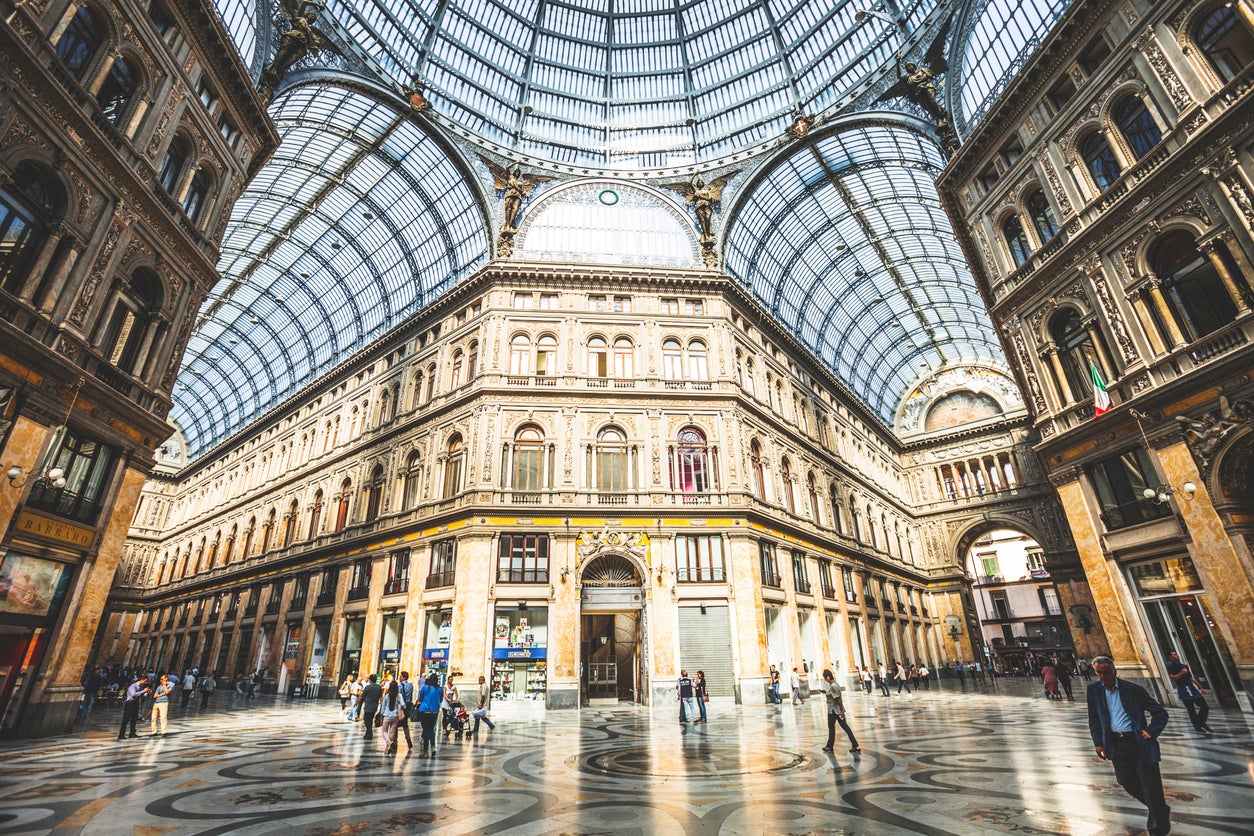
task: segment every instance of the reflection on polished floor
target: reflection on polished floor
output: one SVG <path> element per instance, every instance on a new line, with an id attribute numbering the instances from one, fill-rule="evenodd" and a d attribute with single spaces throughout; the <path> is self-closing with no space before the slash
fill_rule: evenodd
<path id="1" fill-rule="evenodd" d="M 998 691 L 935 689 L 908 696 L 849 695 L 850 719 L 863 751 L 854 757 L 839 730 L 835 757 L 819 751 L 826 736 L 820 699 L 794 707 L 712 705 L 709 724 L 680 726 L 675 708 L 570 711 L 530 717 L 494 710 L 498 728 L 473 739 L 442 741 L 437 758 L 421 758 L 400 742 L 399 754 L 386 756 L 341 718 L 337 701 L 312 703 L 259 698 L 253 708 L 232 693 L 220 692 L 206 712 L 173 708 L 169 736 L 116 742 L 117 711 L 102 710 L 74 737 L 0 744 L 0 833 L 156 834 L 160 833 L 451 834 L 762 834 L 857 833 L 892 834 L 1133 834 L 1142 832 L 1146 811 L 1118 789 L 1111 769 L 1096 760 L 1088 741 L 1083 701 L 1054 703 L 1035 696 L 1035 685 L 1000 682 Z M 1210 737 L 1193 733 L 1182 710 L 1175 709 L 1163 742 L 1163 776 L 1177 834 L 1252 833 L 1254 737 L 1237 712 L 1215 712 Z"/>

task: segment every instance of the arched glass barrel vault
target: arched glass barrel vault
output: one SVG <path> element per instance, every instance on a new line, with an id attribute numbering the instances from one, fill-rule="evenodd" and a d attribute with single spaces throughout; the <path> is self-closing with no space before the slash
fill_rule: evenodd
<path id="1" fill-rule="evenodd" d="M 308 85 L 291 89 L 270 108 L 281 133 L 280 148 L 236 203 L 218 267 L 223 277 L 201 310 L 176 386 L 170 419 L 184 432 L 190 455 L 197 456 L 372 339 L 382 335 L 487 261 L 488 235 L 482 200 L 442 145 L 414 123 L 410 115 L 347 88 Z"/>
<path id="2" fill-rule="evenodd" d="M 903 125 L 862 123 L 842 128 L 802 144 L 769 166 L 733 211 L 724 244 L 725 270 L 751 290 L 756 297 L 890 426 L 899 401 L 914 383 L 931 372 L 960 361 L 1004 367 L 1004 359 L 987 314 L 935 188 L 934 179 L 944 162 L 939 148 L 921 132 Z"/>

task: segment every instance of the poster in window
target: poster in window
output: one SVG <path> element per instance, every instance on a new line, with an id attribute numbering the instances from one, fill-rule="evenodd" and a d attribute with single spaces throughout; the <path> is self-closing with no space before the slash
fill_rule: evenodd
<path id="1" fill-rule="evenodd" d="M 0 562 L 0 612 L 15 615 L 42 617 L 52 614 L 59 605 L 72 576 L 71 567 L 67 564 L 11 553 L 5 554 Z"/>

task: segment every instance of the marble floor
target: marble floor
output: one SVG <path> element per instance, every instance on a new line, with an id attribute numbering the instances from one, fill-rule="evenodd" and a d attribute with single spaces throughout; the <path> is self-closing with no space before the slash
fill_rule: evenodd
<path id="1" fill-rule="evenodd" d="M 850 695 L 850 720 L 863 751 L 853 756 L 839 730 L 835 756 L 820 751 L 826 735 L 821 699 L 798 706 L 737 706 L 712 702 L 709 724 L 680 726 L 675 707 L 528 713 L 498 705 L 492 713 L 499 727 L 476 738 L 445 741 L 433 759 L 408 751 L 402 739 L 397 755 L 382 755 L 357 726 L 344 722 L 335 702 L 299 702 L 260 697 L 251 705 L 220 691 L 208 711 L 172 709 L 169 735 L 116 742 L 117 710 L 100 709 L 79 732 L 59 739 L 0 742 L 0 833 L 101 834 L 542 834 L 1134 834 L 1143 832 L 1146 811 L 1116 786 L 1111 768 L 1095 759 L 1088 739 L 1083 702 L 1046 702 L 1023 680 L 992 691 L 944 689 L 897 697 Z M 1194 734 L 1181 710 L 1175 709 L 1163 740 L 1163 774 L 1176 834 L 1254 834 L 1254 738 L 1244 716 L 1234 711 L 1212 713 L 1213 735 Z"/>

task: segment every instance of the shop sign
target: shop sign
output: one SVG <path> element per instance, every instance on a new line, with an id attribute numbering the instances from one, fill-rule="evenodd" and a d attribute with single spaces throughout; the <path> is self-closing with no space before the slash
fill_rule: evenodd
<path id="1" fill-rule="evenodd" d="M 522 647 L 520 648 L 494 648 L 494 659 L 517 660 L 546 659 L 546 648 L 536 647 Z"/>
<path id="2" fill-rule="evenodd" d="M 399 650 L 394 649 L 392 650 L 382 650 L 382 660 L 385 662 L 393 662 L 399 660 Z"/>
<path id="3" fill-rule="evenodd" d="M 286 643 L 283 658 L 286 660 L 294 660 L 297 656 L 299 645 L 299 641 L 294 641 Z"/>
<path id="4" fill-rule="evenodd" d="M 447 661 L 449 654 L 448 648 L 429 648 L 424 651 L 423 659 L 427 660 L 436 661 Z"/>
<path id="5" fill-rule="evenodd" d="M 95 537 L 95 530 L 76 525 L 27 510 L 23 510 L 19 515 L 15 528 L 23 533 L 52 539 L 79 547 L 90 547 Z"/>

